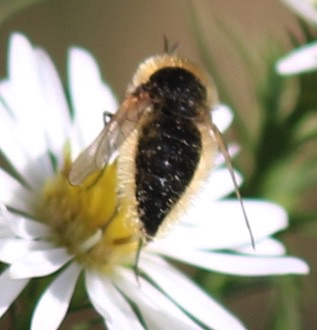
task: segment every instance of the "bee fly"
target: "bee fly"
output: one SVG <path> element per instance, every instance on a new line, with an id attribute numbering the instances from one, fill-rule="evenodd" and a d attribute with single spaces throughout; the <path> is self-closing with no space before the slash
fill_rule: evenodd
<path id="1" fill-rule="evenodd" d="M 123 201 L 129 205 L 129 216 L 133 222 L 137 223 L 139 244 L 138 257 L 142 244 L 165 232 L 180 216 L 186 209 L 192 198 L 204 184 L 213 167 L 213 157 L 218 146 L 224 155 L 240 202 L 253 245 L 254 241 L 236 181 L 228 152 L 219 131 L 212 121 L 210 111 L 217 102 L 217 95 L 215 87 L 208 75 L 196 65 L 184 58 L 174 55 L 165 54 L 149 58 L 140 64 L 127 91 L 126 96 L 118 110 L 108 121 L 99 135 L 79 156 L 72 165 L 68 181 L 73 185 L 78 185 L 91 173 L 106 166 L 118 152 L 118 192 L 119 204 Z"/>

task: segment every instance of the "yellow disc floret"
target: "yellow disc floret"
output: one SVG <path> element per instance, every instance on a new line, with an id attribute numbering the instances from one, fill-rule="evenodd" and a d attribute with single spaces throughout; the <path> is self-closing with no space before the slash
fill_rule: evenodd
<path id="1" fill-rule="evenodd" d="M 110 271 L 114 265 L 133 263 L 137 251 L 139 236 L 139 230 L 135 222 L 129 221 L 129 212 L 118 204 L 116 188 L 117 184 L 117 163 L 115 162 L 87 178 L 83 185 L 75 187 L 70 185 L 67 178 L 71 162 L 70 157 L 66 155 L 64 168 L 45 184 L 39 214 L 40 220 L 48 224 L 53 230 L 53 238 L 58 245 L 65 246 L 68 250 L 78 261 L 101 270 Z"/>

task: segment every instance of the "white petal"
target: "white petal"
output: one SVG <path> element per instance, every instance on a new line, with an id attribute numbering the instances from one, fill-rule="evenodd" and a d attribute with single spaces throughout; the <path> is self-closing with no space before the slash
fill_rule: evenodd
<path id="1" fill-rule="evenodd" d="M 128 302 L 122 295 L 111 283 L 106 277 L 102 277 L 102 275 L 87 270 L 86 275 L 86 285 L 88 294 L 91 301 L 98 312 L 106 319 L 107 329 L 115 330 L 120 329 L 142 330 L 144 329 Z"/>
<path id="2" fill-rule="evenodd" d="M 8 225 L 8 219 L 10 216 L 10 214 L 3 203 L 0 200 L 0 238 L 5 237 L 12 237 L 13 235 L 13 233 L 11 229 Z"/>
<path id="3" fill-rule="evenodd" d="M 51 150 L 56 154 L 61 154 L 70 129 L 70 114 L 60 79 L 55 67 L 50 58 L 42 49 L 36 49 L 35 53 L 38 67 L 39 67 L 40 80 L 42 84 L 42 89 L 43 97 L 45 100 L 46 107 L 44 110 L 46 119 L 44 123 L 45 125 L 45 130 Z"/>
<path id="4" fill-rule="evenodd" d="M 227 105 L 223 104 L 218 104 L 212 112 L 212 118 L 213 122 L 221 132 L 223 132 L 229 127 L 232 122 L 233 118 L 233 115 L 231 110 Z"/>
<path id="5" fill-rule="evenodd" d="M 68 66 L 69 70 L 69 83 L 71 94 L 71 100 L 74 111 L 74 118 L 75 122 L 74 126 L 78 129 L 81 145 L 85 146 L 93 140 L 103 127 L 103 113 L 106 111 L 111 112 L 115 112 L 117 108 L 117 103 L 112 93 L 107 85 L 103 82 L 97 65 L 95 60 L 91 54 L 83 49 L 77 48 L 72 48 L 69 54 Z"/>
<path id="6" fill-rule="evenodd" d="M 16 280 L 10 278 L 9 272 L 10 271 L 6 270 L 1 273 L 0 278 L 1 295 L 0 298 L 0 319 L 6 311 L 25 287 L 28 283 L 29 281 L 28 279 L 24 279 Z"/>
<path id="7" fill-rule="evenodd" d="M 20 144 L 18 139 L 17 134 L 12 134 L 12 132 L 16 132 L 16 128 L 15 124 L 12 119 L 9 115 L 7 109 L 4 108 L 0 102 L 0 148 L 1 152 L 5 155 L 9 162 L 16 168 L 19 174 L 26 167 L 27 163 L 27 158 L 23 149 Z M 0 83 L 0 97 L 1 95 L 1 87 L 5 83 Z"/>
<path id="8" fill-rule="evenodd" d="M 315 70 L 317 69 L 317 42 L 304 46 L 293 51 L 283 58 L 277 62 L 276 68 L 277 72 L 284 75 L 288 75 L 293 74 Z"/>
<path id="9" fill-rule="evenodd" d="M 21 123 L 20 128 L 9 113 L 0 103 L 0 147 L 1 151 L 23 179 L 31 188 L 40 185 L 39 177 L 46 176 L 52 172 L 48 157 L 44 152 L 42 147 L 37 148 L 37 143 L 33 144 L 32 135 L 30 132 L 30 128 L 27 123 Z M 0 83 L 0 97 L 5 86 L 5 83 Z"/>
<path id="10" fill-rule="evenodd" d="M 81 271 L 81 267 L 77 264 L 73 263 L 55 279 L 41 297 L 38 303 L 33 316 L 31 326 L 31 330 L 53 330 L 58 329 L 65 316 L 77 281 Z"/>
<path id="11" fill-rule="evenodd" d="M 226 200 L 210 203 L 197 203 L 197 210 L 189 210 L 186 216 L 184 216 L 181 223 L 173 228 L 164 240 L 164 244 L 173 245 L 177 242 L 181 246 L 186 246 L 194 248 L 217 249 L 226 249 L 236 247 L 243 245 L 251 245 L 250 235 L 247 229 L 240 204 L 237 200 Z M 260 240 L 276 232 L 286 228 L 288 223 L 287 219 L 287 215 L 284 209 L 273 203 L 261 201 L 244 200 L 244 203 L 255 241 Z M 161 245 L 159 240 L 156 244 Z"/>
<path id="12" fill-rule="evenodd" d="M 23 240 L 15 238 L 4 238 L 0 240 L 0 260 L 5 263 L 9 263 L 11 264 L 31 251 L 47 249 L 52 248 L 52 244 L 48 242 L 38 241 L 31 241 Z"/>
<path id="13" fill-rule="evenodd" d="M 163 290 L 178 304 L 190 314 L 209 327 L 215 329 L 233 330 L 236 329 L 245 329 L 241 322 L 231 314 L 223 307 L 215 301 L 182 274 L 162 260 L 153 257 L 146 260 L 143 257 L 140 263 L 141 268 L 146 272 L 159 287 Z"/>
<path id="14" fill-rule="evenodd" d="M 50 176 L 53 172 L 52 166 L 47 151 L 46 145 L 44 142 L 44 133 L 39 135 L 37 133 L 38 131 L 33 127 L 41 124 L 37 122 L 34 126 L 34 118 L 36 118 L 36 114 L 30 111 L 24 111 L 30 116 L 26 119 L 17 117 L 15 119 L 9 115 L 7 110 L 0 106 L 0 144 L 1 150 L 5 156 L 23 179 L 32 188 L 36 188 L 42 185 L 43 178 Z M 17 108 L 14 104 L 10 104 L 10 100 L 6 99 L 6 93 L 11 95 L 8 97 L 17 98 L 20 96 L 15 95 L 14 88 L 7 83 L 0 83 L 0 96 L 8 103 L 10 108 Z M 22 110 L 27 110 L 24 106 Z"/>
<path id="15" fill-rule="evenodd" d="M 43 132 L 44 128 L 42 124 L 45 119 L 45 110 L 44 105 L 46 105 L 44 101 L 42 91 L 43 83 L 40 78 L 42 67 L 39 67 L 35 51 L 27 38 L 23 35 L 18 33 L 13 33 L 10 39 L 9 52 L 9 77 L 11 97 L 8 99 L 16 106 L 10 108 L 13 112 L 18 121 L 23 121 L 24 125 L 33 123 L 33 125 L 28 125 L 29 133 L 33 133 L 44 138 Z"/>
<path id="16" fill-rule="evenodd" d="M 234 157 L 239 153 L 240 149 L 239 145 L 238 145 L 234 143 L 231 143 L 227 146 L 229 154 L 232 159 Z M 226 167 L 225 159 L 222 153 L 220 152 L 218 152 L 215 157 L 214 163 L 215 167 L 220 167 L 218 166 L 225 165 Z"/>
<path id="17" fill-rule="evenodd" d="M 264 276 L 275 275 L 298 274 L 306 274 L 309 272 L 309 268 L 307 264 L 299 258 L 291 257 L 264 257 L 248 256 L 234 255 L 226 253 L 217 253 L 204 251 L 200 251 L 173 249 L 166 249 L 165 254 L 169 257 L 179 261 L 205 269 L 222 273 L 243 276 Z"/>
<path id="18" fill-rule="evenodd" d="M 39 277 L 50 274 L 61 268 L 64 265 L 73 257 L 68 254 L 66 250 L 62 248 L 57 249 L 51 249 L 47 250 L 30 252 L 30 253 L 17 260 L 10 268 L 10 274 L 12 278 L 20 278 Z"/>
<path id="19" fill-rule="evenodd" d="M 301 0 L 282 0 L 283 2 L 293 10 L 300 16 L 309 22 L 315 25 L 317 25 L 317 12 L 315 8 L 313 6 L 313 1 Z"/>
<path id="20" fill-rule="evenodd" d="M 30 199 L 34 197 L 33 193 L 14 178 L 2 169 L 0 167 L 0 183 L 1 181 L 0 190 L 0 201 L 7 206 L 25 213 L 28 213 L 30 210 Z"/>
<path id="21" fill-rule="evenodd" d="M 27 219 L 21 216 L 12 216 L 10 220 L 10 226 L 13 231 L 18 237 L 26 239 L 38 239 L 38 238 L 50 236 L 51 232 L 51 231 L 50 227 L 42 223 L 29 219 Z"/>
<path id="22" fill-rule="evenodd" d="M 233 192 L 234 190 L 234 186 L 231 178 L 230 173 L 227 168 L 221 168 L 216 170 L 211 173 L 206 184 L 200 192 L 198 192 L 198 197 L 199 199 L 203 198 L 209 201 L 216 200 L 220 199 Z M 241 175 L 236 171 L 234 171 L 235 176 L 239 186 L 242 181 Z"/>
<path id="23" fill-rule="evenodd" d="M 189 329 L 187 330 L 202 329 L 179 309 L 170 299 L 151 284 L 144 280 L 143 278 L 139 277 L 137 282 L 134 274 L 126 269 L 121 268 L 118 272 L 121 276 L 114 279 L 116 284 L 123 293 L 132 301 L 137 305 L 147 326 L 148 329 L 158 329 L 156 330 L 165 329 Z"/>
<path id="24" fill-rule="evenodd" d="M 226 168 L 222 169 L 219 169 L 213 173 L 212 174 L 208 183 L 206 194 L 209 194 L 209 198 L 215 200 L 216 200 L 220 199 L 234 191 L 234 184 L 233 184 L 229 170 Z M 239 186 L 242 182 L 242 178 L 240 174 L 236 171 L 234 171 L 234 173 L 236 180 Z"/>
<path id="25" fill-rule="evenodd" d="M 37 64 L 37 60 L 33 49 L 29 42 L 23 35 L 15 33 L 10 39 L 9 54 L 9 79 L 7 83 L 0 85 L 0 91 L 1 95 L 16 119 L 17 127 L 15 134 L 19 134 L 19 139 L 30 155 L 36 155 L 36 159 L 40 153 L 43 156 L 47 149 L 47 145 L 45 137 L 45 124 L 46 119 L 45 112 L 46 104 L 43 99 L 42 88 L 42 84 L 39 78 L 40 74 L 40 69 Z M 42 165 L 49 166 L 50 162 L 48 156 L 44 159 L 37 159 L 37 161 L 43 163 Z"/>
<path id="26" fill-rule="evenodd" d="M 265 256 L 280 256 L 285 254 L 286 250 L 283 244 L 280 242 L 274 239 L 270 238 L 267 238 L 260 241 L 257 241 L 256 244 L 255 249 L 249 245 L 234 249 L 236 251 L 243 254 L 255 255 L 260 256 L 260 255 Z"/>
<path id="27" fill-rule="evenodd" d="M 4 224 L 1 220 L 0 218 L 0 238 L 7 237 L 9 237 L 13 235 L 13 234 L 10 228 L 9 228 L 5 225 Z"/>

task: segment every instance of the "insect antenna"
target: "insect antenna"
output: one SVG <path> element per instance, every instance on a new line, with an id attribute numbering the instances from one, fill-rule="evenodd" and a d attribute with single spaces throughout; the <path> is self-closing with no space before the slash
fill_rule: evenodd
<path id="1" fill-rule="evenodd" d="M 176 52 L 176 51 L 178 47 L 178 43 L 170 44 L 168 39 L 166 35 L 164 33 L 163 38 L 164 47 L 163 45 L 164 52 L 170 55 Z"/>
<path id="2" fill-rule="evenodd" d="M 219 148 L 225 159 L 232 181 L 234 185 L 235 193 L 240 203 L 243 214 L 247 228 L 251 239 L 251 243 L 254 250 L 255 248 L 255 242 L 250 223 L 244 206 L 243 200 L 241 196 L 237 181 L 235 176 L 231 160 L 231 158 L 225 143 L 224 143 L 222 135 L 217 126 L 212 123 L 211 124 L 213 133 L 216 140 Z"/>

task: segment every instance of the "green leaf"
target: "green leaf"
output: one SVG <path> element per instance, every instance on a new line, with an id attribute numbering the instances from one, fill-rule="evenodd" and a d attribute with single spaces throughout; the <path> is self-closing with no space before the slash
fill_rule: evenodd
<path id="1" fill-rule="evenodd" d="M 284 277 L 280 281 L 280 298 L 275 307 L 275 318 L 273 322 L 273 326 L 269 329 L 280 330 L 297 330 L 301 329 L 300 306 L 300 289 L 298 286 L 298 279 L 290 276 L 288 277 Z"/>

